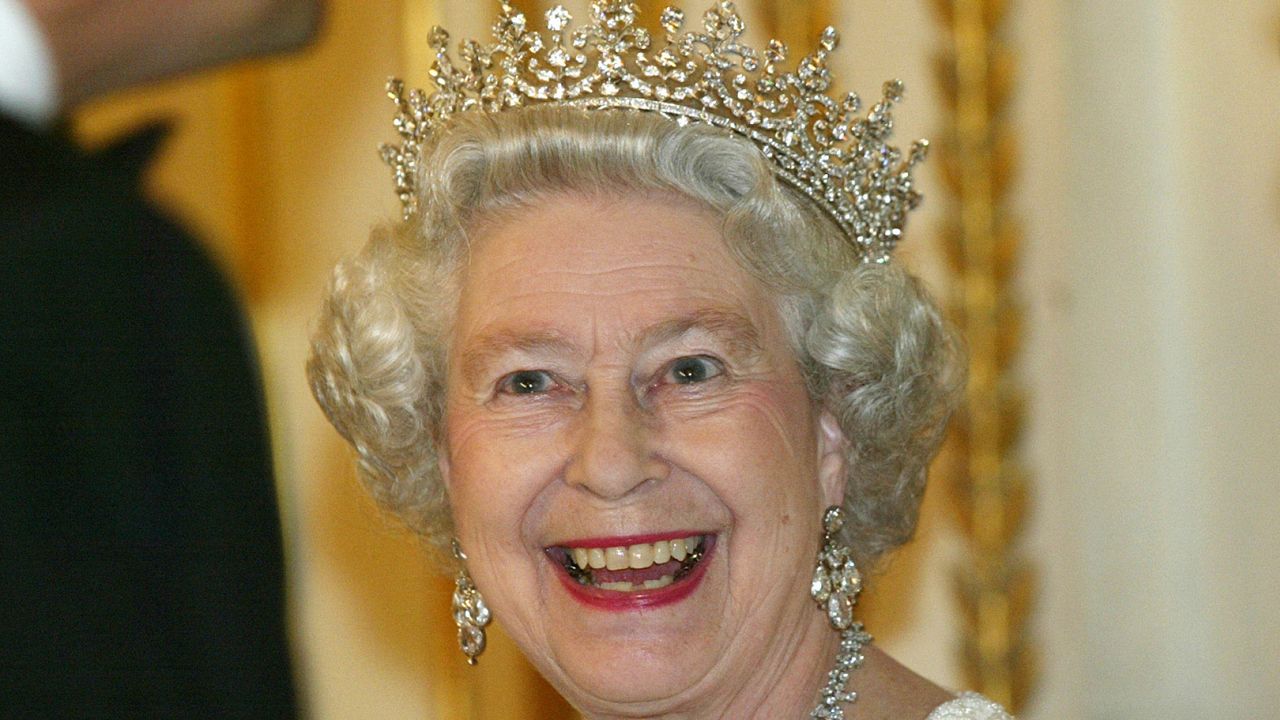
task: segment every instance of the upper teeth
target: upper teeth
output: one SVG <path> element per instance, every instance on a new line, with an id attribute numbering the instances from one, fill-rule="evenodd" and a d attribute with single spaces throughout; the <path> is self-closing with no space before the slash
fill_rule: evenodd
<path id="1" fill-rule="evenodd" d="M 570 548 L 571 555 L 579 568 L 619 570 L 630 568 L 635 569 L 644 569 L 656 564 L 666 563 L 671 560 L 682 561 L 699 546 L 700 536 L 691 537 L 647 543 L 601 548 Z"/>

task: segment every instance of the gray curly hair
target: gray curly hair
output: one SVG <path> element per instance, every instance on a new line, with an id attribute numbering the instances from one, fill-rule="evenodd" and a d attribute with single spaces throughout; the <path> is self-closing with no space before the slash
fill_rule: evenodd
<path id="1" fill-rule="evenodd" d="M 937 449 L 961 381 L 955 338 L 919 282 L 894 264 L 861 263 L 856 250 L 812 204 L 776 180 L 760 152 L 748 141 L 700 124 L 683 127 L 654 114 L 545 107 L 494 114 L 463 114 L 423 154 L 419 211 L 410 219 L 378 227 L 361 253 L 337 265 L 313 338 L 308 373 L 312 391 L 332 423 L 356 450 L 359 474 L 377 501 L 442 550 L 452 535 L 452 521 L 436 458 L 442 447 L 447 343 L 459 291 L 457 273 L 467 257 L 468 236 L 479 224 L 556 192 L 672 192 L 709 206 L 723 218 L 723 236 L 736 260 L 774 292 L 793 350 L 803 370 L 811 398 L 834 415 L 848 439 L 844 537 L 861 563 L 870 564 L 911 537 L 917 520 L 927 465 Z"/>

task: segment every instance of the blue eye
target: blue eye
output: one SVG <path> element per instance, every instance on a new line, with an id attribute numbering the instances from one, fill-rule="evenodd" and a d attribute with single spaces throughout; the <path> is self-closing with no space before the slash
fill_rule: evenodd
<path id="1" fill-rule="evenodd" d="M 521 370 L 513 373 L 505 377 L 500 384 L 500 391 L 517 395 L 530 395 L 544 393 L 550 390 L 553 384 L 553 380 L 547 372 L 539 370 Z"/>
<path id="2" fill-rule="evenodd" d="M 722 370 L 717 362 L 709 358 L 700 356 L 693 356 L 676 359 L 670 366 L 668 373 L 668 381 L 677 384 L 691 384 L 704 382 L 721 374 Z"/>

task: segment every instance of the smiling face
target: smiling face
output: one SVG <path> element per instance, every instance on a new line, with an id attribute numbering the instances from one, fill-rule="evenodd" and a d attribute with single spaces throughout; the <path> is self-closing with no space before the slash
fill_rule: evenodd
<path id="1" fill-rule="evenodd" d="M 807 594 L 822 509 L 841 500 L 840 432 L 814 409 L 769 290 L 734 262 L 719 235 L 717 216 L 677 196 L 599 197 L 557 195 L 485 227 L 473 241 L 450 347 L 443 472 L 469 571 L 497 617 L 534 663 L 573 702 L 590 714 L 642 710 L 652 714 L 727 706 L 788 680 L 802 649 L 818 645 L 825 664 L 831 633 Z"/>

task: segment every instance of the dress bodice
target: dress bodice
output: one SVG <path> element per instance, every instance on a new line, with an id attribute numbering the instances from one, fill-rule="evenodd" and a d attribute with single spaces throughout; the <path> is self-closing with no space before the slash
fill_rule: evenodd
<path id="1" fill-rule="evenodd" d="M 1012 716 L 997 704 L 978 694 L 969 692 L 961 694 L 959 697 L 940 706 L 931 713 L 926 720 L 1013 720 Z"/>

